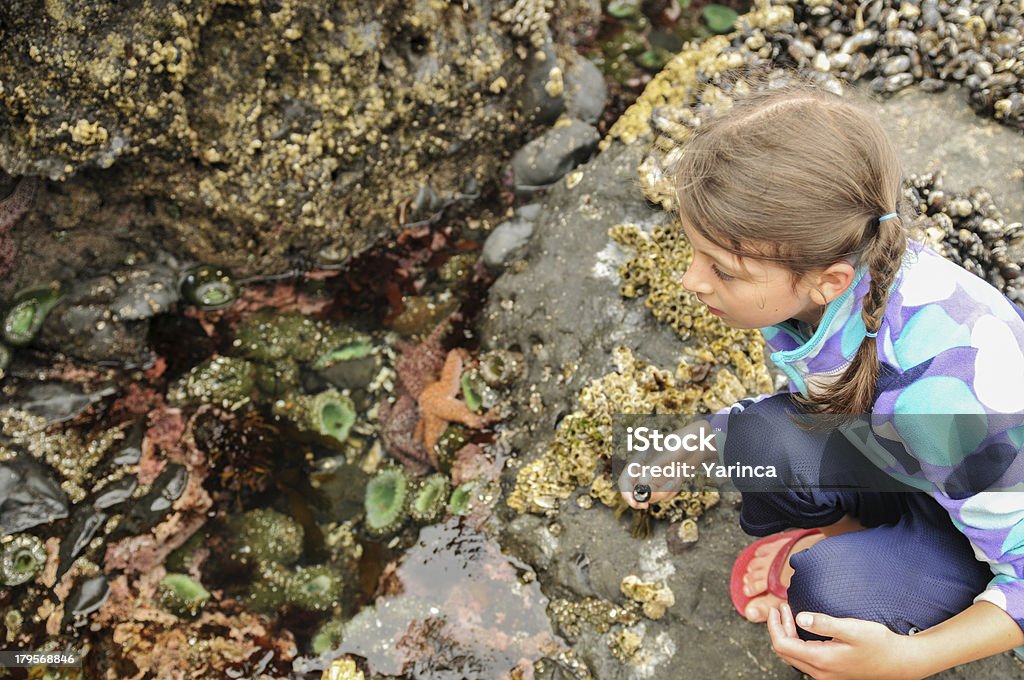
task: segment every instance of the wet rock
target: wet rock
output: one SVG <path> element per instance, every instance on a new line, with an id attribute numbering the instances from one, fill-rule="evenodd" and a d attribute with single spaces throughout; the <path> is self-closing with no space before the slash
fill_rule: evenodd
<path id="1" fill-rule="evenodd" d="M 99 610 L 110 594 L 110 589 L 106 577 L 101 575 L 84 581 L 73 591 L 64 605 L 64 615 L 63 626 L 71 625 L 78 627 L 86 624 L 88 615 Z"/>
<path id="2" fill-rule="evenodd" d="M 111 361 L 119 363 L 137 363 L 144 360 L 149 319 L 170 309 L 179 299 L 176 272 L 169 266 L 155 263 L 117 271 L 77 283 L 49 315 L 36 342 L 39 346 L 90 361 Z"/>
<path id="3" fill-rule="evenodd" d="M 61 542 L 59 553 L 59 564 L 57 572 L 58 580 L 70 568 L 73 562 L 87 547 L 99 528 L 103 525 L 108 517 L 107 513 L 89 509 L 76 510 L 78 514 L 70 529 Z"/>
<path id="4" fill-rule="evenodd" d="M 112 462 L 117 465 L 131 465 L 137 463 L 141 457 L 141 447 L 145 432 L 145 421 L 139 420 L 129 428 L 122 442 L 114 451 L 112 458 Z"/>
<path id="5" fill-rule="evenodd" d="M 17 390 L 15 397 L 10 401 L 10 405 L 17 409 L 45 418 L 49 424 L 60 423 L 74 418 L 98 401 L 117 392 L 115 387 L 106 387 L 90 393 L 84 392 L 79 384 L 56 381 L 33 383 Z"/>
<path id="6" fill-rule="evenodd" d="M 161 472 L 153 483 L 151 490 L 134 503 L 111 538 L 115 540 L 126 535 L 137 535 L 149 530 L 157 524 L 170 512 L 173 502 L 182 495 L 187 485 L 189 474 L 185 466 L 171 463 Z"/>
<path id="7" fill-rule="evenodd" d="M 130 499 L 132 494 L 138 485 L 137 479 L 133 476 L 127 476 L 104 487 L 95 498 L 93 502 L 93 506 L 98 509 L 107 509 L 118 505 Z"/>
<path id="8" fill-rule="evenodd" d="M 513 157 L 512 164 L 517 190 L 535 188 L 553 183 L 573 168 L 586 161 L 596 149 L 600 136 L 595 128 L 581 121 L 573 120 L 567 125 L 550 130 L 521 148 Z"/>
<path id="9" fill-rule="evenodd" d="M 66 495 L 53 480 L 45 467 L 27 455 L 22 454 L 10 460 L 0 462 L 0 535 L 12 534 L 68 516 L 68 504 Z"/>
<path id="10" fill-rule="evenodd" d="M 482 256 L 485 266 L 494 269 L 499 269 L 508 264 L 516 253 L 522 250 L 532 235 L 534 230 L 533 223 L 518 219 L 514 219 L 499 224 L 488 237 L 482 250 Z"/>
<path id="11" fill-rule="evenodd" d="M 553 12 L 566 27 L 595 23 L 601 14 L 598 3 L 572 2 L 549 10 L 543 2 L 401 3 L 386 6 L 364 0 L 345 3 L 273 3 L 254 12 L 215 0 L 168 5 L 160 0 L 140 0 L 112 11 L 105 5 L 63 5 L 51 14 L 25 0 L 1 3 L 0 89 L 0 167 L 14 174 L 73 180 L 61 186 L 72 193 L 87 187 L 101 196 L 100 210 L 74 212 L 46 205 L 43 213 L 77 221 L 67 231 L 70 242 L 110 249 L 111 223 L 132 225 L 121 254 L 163 238 L 197 260 L 233 268 L 240 275 L 287 269 L 293 252 L 312 254 L 331 242 L 345 258 L 390 233 L 396 202 L 414 199 L 427 167 L 438 196 L 458 188 L 466 174 L 488 178 L 510 142 L 523 134 L 524 112 L 532 111 L 534 126 L 549 124 L 562 110 L 562 97 L 545 91 L 556 51 L 567 51 L 569 35 L 549 30 Z M 530 55 L 546 44 L 547 64 L 532 64 Z M 411 129 L 429 144 L 408 144 Z M 368 153 L 382 147 L 391 151 L 371 160 Z M 520 86 L 529 69 L 532 76 L 529 88 Z M 88 257 L 77 264 L 92 267 Z"/>
<path id="12" fill-rule="evenodd" d="M 566 64 L 565 87 L 568 99 L 566 112 L 569 116 L 590 124 L 596 123 L 607 105 L 608 93 L 603 74 L 593 62 L 578 53 L 573 53 Z"/>

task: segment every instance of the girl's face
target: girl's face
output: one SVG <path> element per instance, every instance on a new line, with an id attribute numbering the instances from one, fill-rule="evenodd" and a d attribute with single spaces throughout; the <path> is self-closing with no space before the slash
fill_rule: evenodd
<path id="1" fill-rule="evenodd" d="M 838 267 L 848 269 L 845 280 L 822 281 L 822 275 L 802 277 L 794 289 L 789 271 L 778 264 L 751 258 L 744 258 L 745 268 L 741 266 L 739 258 L 731 253 L 716 246 L 703 237 L 682 218 L 683 230 L 694 251 L 693 259 L 682 280 L 683 287 L 691 292 L 728 326 L 739 329 L 752 329 L 766 327 L 794 317 L 813 325 L 817 323 L 826 303 L 843 292 L 852 280 L 854 271 L 850 264 L 842 263 L 829 267 L 826 272 Z M 808 279 L 814 280 L 814 285 L 807 283 Z"/>

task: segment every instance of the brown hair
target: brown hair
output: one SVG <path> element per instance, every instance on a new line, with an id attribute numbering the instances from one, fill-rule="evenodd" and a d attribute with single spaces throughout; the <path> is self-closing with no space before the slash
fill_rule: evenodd
<path id="1" fill-rule="evenodd" d="M 871 286 L 863 301 L 862 316 L 867 332 L 878 332 L 891 286 L 906 248 L 906 233 L 900 216 L 879 222 L 881 215 L 908 210 L 901 193 L 901 166 L 895 147 L 876 118 L 848 94 L 841 97 L 795 74 L 783 84 L 747 74 L 738 77 L 741 87 L 735 87 L 730 109 L 705 121 L 691 134 L 671 172 L 676 185 L 681 214 L 704 238 L 738 256 L 771 261 L 790 270 L 794 287 L 804 275 L 851 257 L 856 264 L 867 264 Z M 874 339 L 865 338 L 842 377 L 809 399 L 794 396 L 806 414 L 857 414 L 870 412 L 874 399 L 879 366 Z M 840 416 L 831 422 L 848 420 Z"/>

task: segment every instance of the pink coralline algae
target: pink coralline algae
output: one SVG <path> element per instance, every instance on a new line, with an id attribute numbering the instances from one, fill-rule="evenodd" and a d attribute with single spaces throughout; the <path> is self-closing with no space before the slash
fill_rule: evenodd
<path id="1" fill-rule="evenodd" d="M 20 179 L 13 192 L 6 198 L 0 201 L 0 277 L 7 276 L 13 268 L 16 252 L 15 243 L 9 232 L 24 216 L 32 207 L 40 182 L 36 177 L 25 177 Z"/>

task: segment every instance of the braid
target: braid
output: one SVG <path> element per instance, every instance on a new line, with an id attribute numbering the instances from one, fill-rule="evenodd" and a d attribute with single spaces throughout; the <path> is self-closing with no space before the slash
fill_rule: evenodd
<path id="1" fill-rule="evenodd" d="M 879 368 L 875 338 L 869 336 L 864 339 L 841 378 L 818 394 L 806 399 L 799 395 L 794 396 L 805 412 L 823 416 L 831 413 L 833 417 L 824 419 L 819 425 L 835 426 L 849 420 L 844 416 L 867 413 L 873 405 Z M 861 313 L 867 333 L 878 333 L 884 313 L 890 289 L 903 257 L 907 243 L 901 217 L 879 221 L 874 217 L 868 228 L 875 230 L 861 256 L 861 261 L 866 263 L 870 277 L 869 291 L 864 297 Z"/>
<path id="2" fill-rule="evenodd" d="M 900 218 L 900 217 L 884 220 L 877 224 L 875 234 L 862 256 L 867 265 L 871 280 L 868 294 L 864 297 L 862 316 L 866 330 L 873 333 L 878 331 L 885 309 L 890 287 L 897 272 L 906 247 L 906 239 Z"/>

